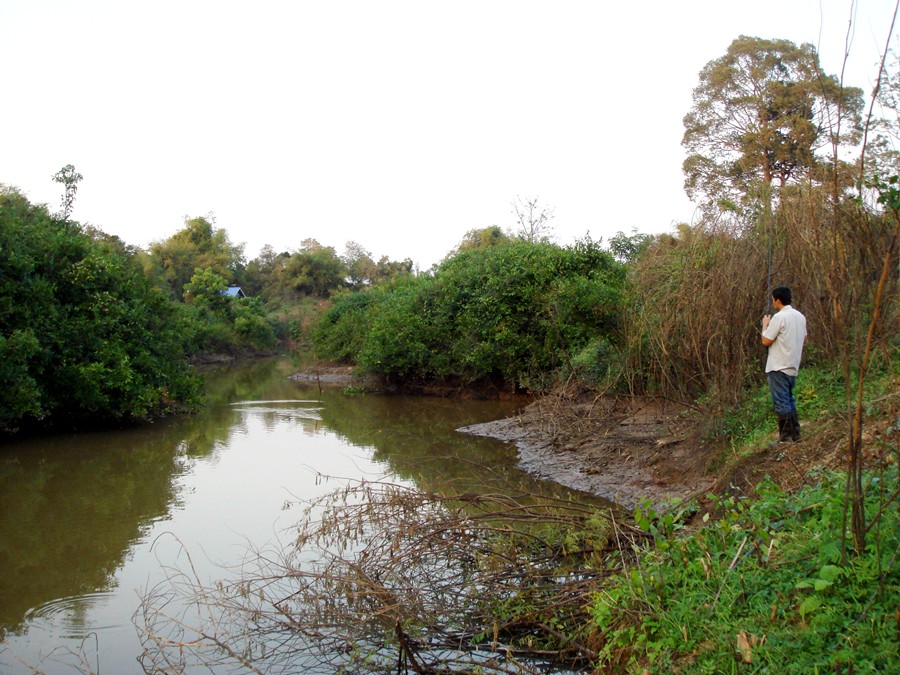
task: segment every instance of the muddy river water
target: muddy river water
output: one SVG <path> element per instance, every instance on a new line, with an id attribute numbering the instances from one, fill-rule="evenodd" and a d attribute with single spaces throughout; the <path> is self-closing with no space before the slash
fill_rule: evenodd
<path id="1" fill-rule="evenodd" d="M 493 481 L 498 489 L 564 493 L 557 484 L 535 480 L 516 467 L 516 449 L 498 441 L 457 433 L 460 426 L 506 417 L 521 404 L 428 397 L 349 395 L 337 387 L 323 389 L 287 378 L 294 368 L 288 359 L 221 368 L 209 375 L 207 406 L 195 415 L 117 431 L 51 436 L 0 445 L 0 673 L 141 673 L 141 644 L 133 620 L 142 592 L 163 578 L 165 568 L 187 549 L 201 578 L 215 580 L 223 568 L 242 560 L 248 549 L 289 543 L 298 514 L 284 504 L 332 491 L 343 481 L 368 477 L 415 484 L 425 489 L 465 491 Z"/>

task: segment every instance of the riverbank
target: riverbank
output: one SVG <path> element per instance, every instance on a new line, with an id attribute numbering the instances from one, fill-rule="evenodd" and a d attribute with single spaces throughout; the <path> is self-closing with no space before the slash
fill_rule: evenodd
<path id="1" fill-rule="evenodd" d="M 551 395 L 535 401 L 511 418 L 462 428 L 461 432 L 497 438 L 516 444 L 522 466 L 532 474 L 609 499 L 629 509 L 648 499 L 657 508 L 667 503 L 701 499 L 709 492 L 751 494 L 766 475 L 787 491 L 806 483 L 809 473 L 819 468 L 836 468 L 840 465 L 841 429 L 824 422 L 804 423 L 804 441 L 784 444 L 768 442 L 759 447 L 743 448 L 740 454 L 723 442 L 703 438 L 702 426 L 695 411 L 664 400 L 639 397 L 591 397 L 580 399 L 559 395 Z"/>
<path id="2" fill-rule="evenodd" d="M 647 499 L 657 508 L 667 503 L 701 499 L 710 492 L 752 494 L 757 484 L 767 475 L 785 490 L 792 490 L 806 482 L 809 472 L 819 468 L 837 468 L 840 463 L 840 430 L 820 422 L 812 424 L 804 421 L 804 442 L 787 444 L 767 443 L 757 448 L 743 448 L 740 455 L 721 441 L 705 439 L 696 410 L 661 399 L 642 397 L 584 395 L 578 398 L 557 392 L 535 400 L 523 398 L 523 409 L 509 418 L 459 428 L 462 433 L 499 439 L 516 445 L 521 467 L 532 475 L 610 500 L 629 510 Z M 376 378 L 358 377 L 350 366 L 321 366 L 294 373 L 291 379 L 384 392 L 385 384 Z M 460 392 L 451 387 L 433 387 L 416 393 L 446 395 Z"/>

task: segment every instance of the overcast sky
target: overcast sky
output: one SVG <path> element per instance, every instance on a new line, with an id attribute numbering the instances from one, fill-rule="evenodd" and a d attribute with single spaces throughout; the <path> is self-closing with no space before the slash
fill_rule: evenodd
<path id="1" fill-rule="evenodd" d="M 254 0 L 250 2 L 175 0 L 0 0 L 0 63 L 4 63 L 0 101 L 0 183 L 19 187 L 33 201 L 59 207 L 61 190 L 50 176 L 70 162 L 83 176 L 72 217 L 141 247 L 183 228 L 184 218 L 209 214 L 252 259 L 264 244 L 291 251 L 311 237 L 342 252 L 348 239 L 360 243 L 376 257 L 411 258 L 424 270 L 439 260 L 472 228 L 513 226 L 512 201 L 534 197 L 555 210 L 555 240 L 567 245 L 586 234 L 605 240 L 619 231 L 664 232 L 695 214 L 682 188 L 682 123 L 700 70 L 741 34 L 817 44 L 826 72 L 838 74 L 852 5 L 851 0 L 730 0 L 534 1 Z M 872 91 L 878 53 L 884 46 L 896 0 L 857 0 L 854 32 L 845 82 Z"/>

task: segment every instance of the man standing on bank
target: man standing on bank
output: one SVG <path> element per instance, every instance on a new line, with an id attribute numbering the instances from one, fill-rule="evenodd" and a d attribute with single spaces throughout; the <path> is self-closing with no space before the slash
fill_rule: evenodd
<path id="1" fill-rule="evenodd" d="M 769 349 L 765 369 L 767 376 L 774 409 L 778 419 L 779 442 L 800 441 L 800 427 L 793 391 L 799 369 L 804 342 L 807 334 L 805 317 L 791 306 L 791 289 L 780 285 L 772 291 L 772 302 L 776 312 L 773 316 L 765 315 L 762 320 L 762 344 Z"/>

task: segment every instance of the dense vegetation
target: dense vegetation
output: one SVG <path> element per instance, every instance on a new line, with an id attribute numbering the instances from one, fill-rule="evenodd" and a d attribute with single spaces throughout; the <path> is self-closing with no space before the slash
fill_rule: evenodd
<path id="1" fill-rule="evenodd" d="M 383 376 L 419 380 L 450 380 L 468 384 L 482 382 L 539 390 L 546 385 L 546 378 L 592 345 L 607 344 L 616 336 L 625 268 L 590 239 L 569 247 L 510 239 L 497 245 L 467 248 L 438 265 L 432 275 L 406 278 L 368 291 L 339 297 L 312 335 L 320 356 L 356 363 L 367 370 Z"/>
<path id="2" fill-rule="evenodd" d="M 32 205 L 20 194 L 11 190 L 0 191 L 0 381 L 0 431 L 44 419 L 69 425 L 123 418 L 142 418 L 165 413 L 192 404 L 198 397 L 198 383 L 183 360 L 184 349 L 177 331 L 177 314 L 164 297 L 150 286 L 134 254 L 115 239 L 90 235 L 68 219 L 52 216 L 45 207 Z"/>
<path id="3" fill-rule="evenodd" d="M 203 361 L 209 357 L 268 354 L 300 338 L 310 317 L 320 310 L 315 304 L 340 288 L 359 288 L 411 273 L 412 262 L 373 261 L 364 249 L 351 243 L 345 258 L 309 239 L 298 252 L 275 255 L 269 247 L 248 264 L 241 247 L 231 243 L 226 233 L 204 217 L 187 219 L 183 229 L 143 251 L 69 218 L 80 176 L 70 164 L 53 177 L 65 187 L 61 212 L 53 213 L 44 205 L 34 205 L 16 189 L 0 186 L 0 376 L 4 385 L 0 394 L 0 432 L 58 425 L 70 428 L 134 421 L 190 409 L 201 400 L 200 379 L 189 370 L 188 361 Z M 243 287 L 246 297 L 230 297 L 224 293 L 231 286 Z"/>
<path id="4" fill-rule="evenodd" d="M 850 557 L 842 554 L 840 527 L 843 518 L 845 476 L 831 473 L 816 477 L 815 483 L 793 495 L 783 493 L 777 485 L 764 481 L 755 500 L 719 499 L 719 516 L 688 536 L 678 536 L 678 521 L 648 509 L 639 514 L 639 521 L 656 535 L 656 545 L 603 584 L 594 597 L 592 611 L 600 642 L 597 666 L 609 671 L 638 672 L 645 667 L 655 672 L 899 672 L 900 656 L 897 646 L 897 614 L 900 610 L 900 568 L 896 563 L 900 543 L 900 513 L 887 505 L 897 482 L 896 466 L 882 472 L 865 474 L 867 517 L 879 533 L 878 540 Z"/>

